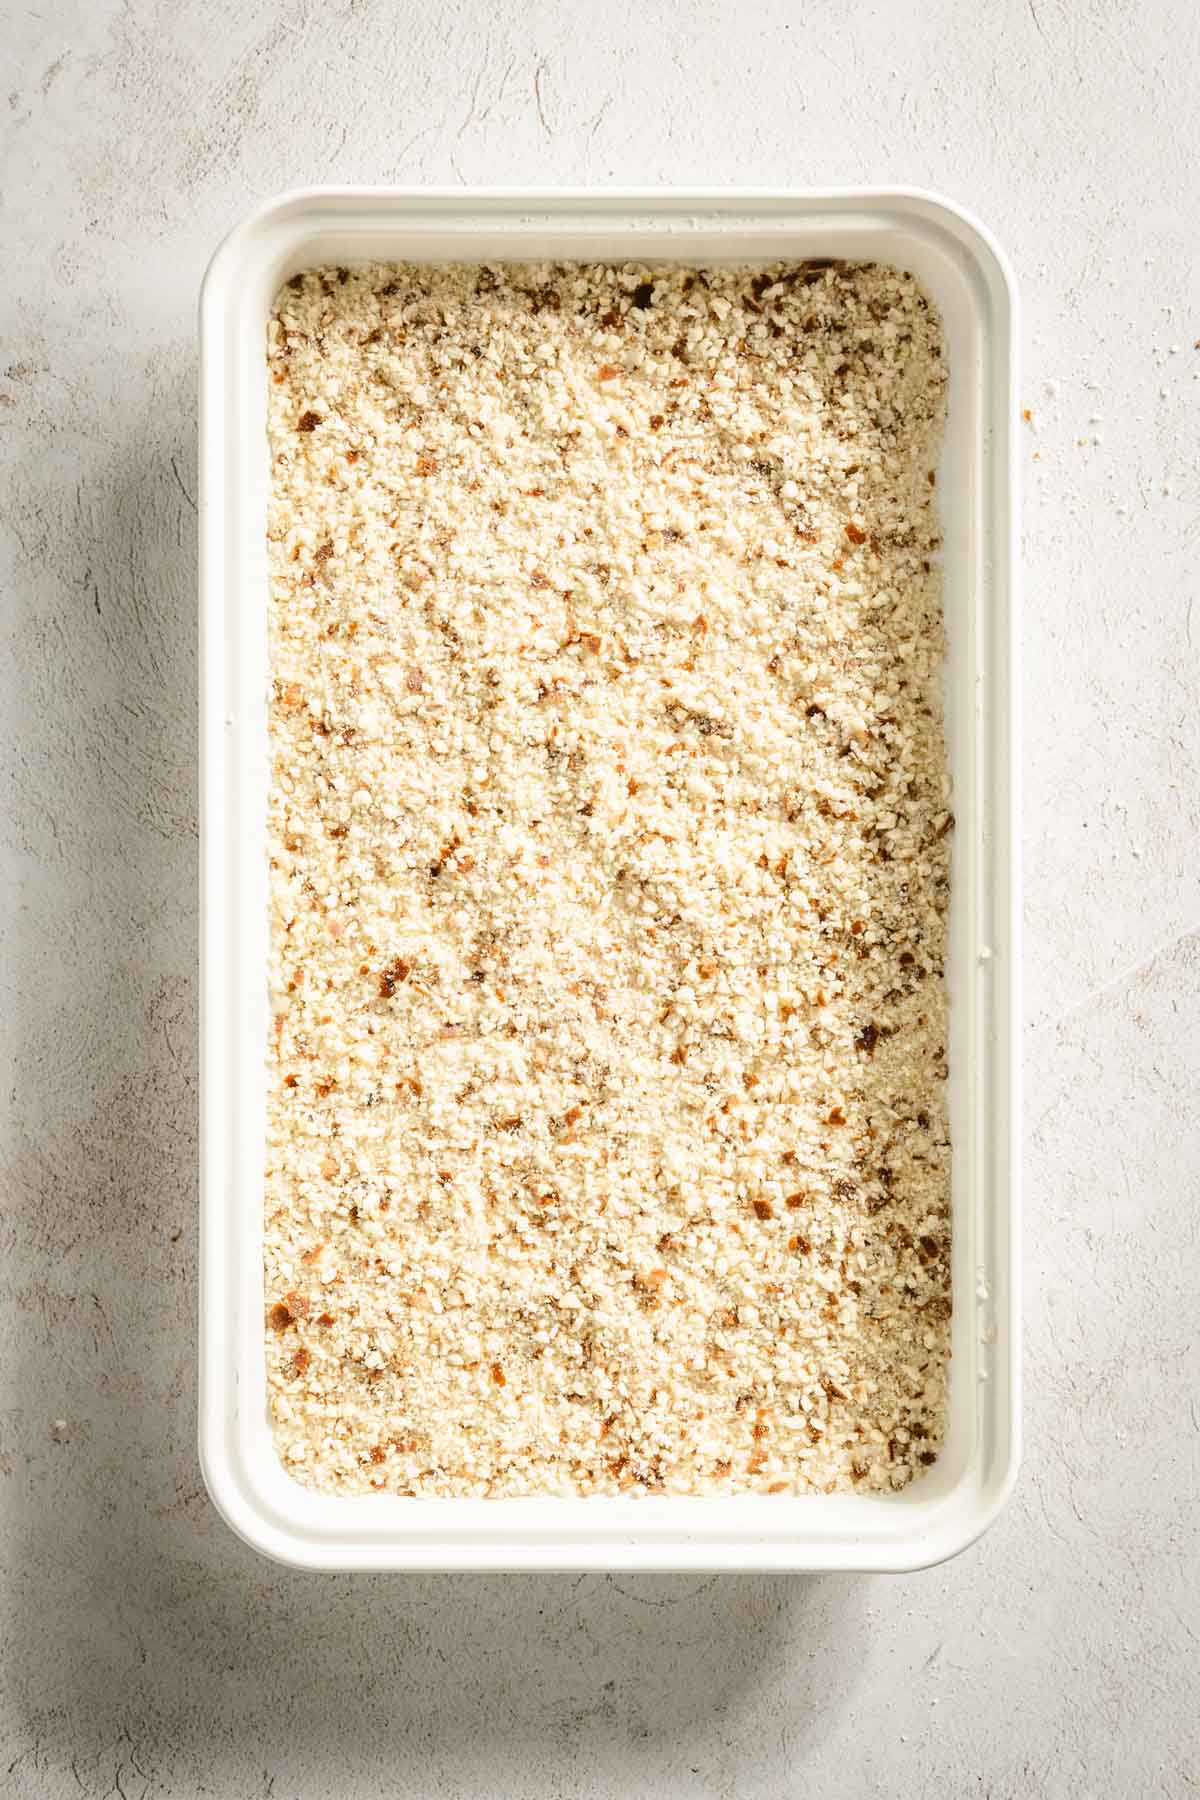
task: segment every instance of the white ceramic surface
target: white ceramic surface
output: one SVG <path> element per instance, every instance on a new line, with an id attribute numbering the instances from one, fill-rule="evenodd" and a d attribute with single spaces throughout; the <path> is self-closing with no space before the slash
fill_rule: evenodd
<path id="1" fill-rule="evenodd" d="M 329 190 L 288 195 L 260 209 L 219 248 L 206 278 L 201 313 L 202 858 L 203 862 L 201 1456 L 210 1492 L 232 1527 L 275 1558 L 312 1568 L 704 1568 L 905 1569 L 941 1561 L 973 1540 L 995 1515 L 1014 1480 L 1018 1450 L 1017 1135 L 1017 915 L 1015 454 L 1015 292 L 1004 258 L 986 232 L 960 210 L 931 196 L 899 190 L 784 195 L 471 193 Z M 949 953 L 954 1315 L 949 1430 L 939 1464 L 899 1496 L 445 1500 L 317 1495 L 290 1478 L 276 1456 L 266 1420 L 261 1232 L 267 1028 L 265 795 L 267 774 L 265 320 L 273 295 L 291 272 L 326 261 L 626 258 L 638 255 L 692 263 L 822 255 L 892 262 L 919 275 L 944 316 L 950 374 L 950 408 L 939 474 L 947 626 L 946 715 L 956 818 Z"/>

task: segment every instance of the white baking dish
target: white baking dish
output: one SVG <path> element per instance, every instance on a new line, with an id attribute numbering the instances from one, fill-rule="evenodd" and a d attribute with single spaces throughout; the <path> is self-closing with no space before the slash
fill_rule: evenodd
<path id="1" fill-rule="evenodd" d="M 292 193 L 261 208 L 222 243 L 205 277 L 201 308 L 201 658 L 203 909 L 200 1452 L 210 1494 L 232 1527 L 261 1551 L 292 1564 L 325 1569 L 478 1568 L 696 1568 L 909 1569 L 937 1562 L 968 1544 L 995 1516 L 1013 1483 L 1018 1455 L 1018 1062 L 1017 669 L 1015 293 L 1003 256 L 986 232 L 958 209 L 926 193 L 898 190 L 797 193 L 556 193 L 323 189 Z M 293 1482 L 275 1455 L 267 1418 L 261 1242 L 267 1013 L 265 808 L 267 759 L 265 320 L 279 284 L 304 266 L 375 259 L 446 260 L 627 259 L 752 263 L 816 256 L 887 261 L 915 272 L 942 311 L 948 342 L 951 404 L 940 478 L 949 649 L 946 696 L 955 814 L 949 973 L 955 1311 L 949 1431 L 939 1464 L 898 1496 L 446 1500 L 316 1495 Z"/>

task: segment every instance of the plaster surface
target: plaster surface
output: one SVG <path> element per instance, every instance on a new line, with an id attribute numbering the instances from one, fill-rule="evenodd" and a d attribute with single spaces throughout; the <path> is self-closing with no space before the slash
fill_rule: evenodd
<path id="1" fill-rule="evenodd" d="M 0 1793 L 38 1800 L 590 1796 L 989 1796 L 1189 1796 L 1200 1781 L 1200 1417 L 1196 1397 L 1200 1108 L 1200 577 L 1198 196 L 1200 16 L 1188 0 L 861 0 L 562 3 L 234 0 L 1 0 L 0 382 L 0 854 L 4 891 L 0 1190 L 0 1541 L 5 1609 Z M 482 183 L 927 184 L 975 208 L 1010 250 L 1024 297 L 1026 935 L 1027 1453 L 1017 1496 L 988 1537 L 948 1566 L 910 1578 L 310 1578 L 265 1564 L 230 1537 L 203 1495 L 194 1448 L 196 1109 L 195 298 L 218 236 L 259 198 L 299 183 L 343 180 Z"/>

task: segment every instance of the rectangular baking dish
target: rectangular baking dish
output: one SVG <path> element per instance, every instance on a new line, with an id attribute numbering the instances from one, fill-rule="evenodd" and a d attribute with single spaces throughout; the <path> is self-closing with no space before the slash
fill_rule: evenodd
<path id="1" fill-rule="evenodd" d="M 232 1528 L 265 1555 L 314 1569 L 915 1569 L 960 1551 L 992 1521 L 1012 1487 L 1018 1458 L 1018 839 L 1017 832 L 1016 297 L 1005 259 L 987 232 L 957 207 L 924 192 L 895 189 L 784 193 L 424 191 L 332 187 L 295 192 L 265 204 L 227 237 L 212 260 L 201 296 L 200 541 L 202 844 L 202 1013 L 200 1454 L 211 1497 Z M 949 958 L 954 1320 L 950 1410 L 945 1451 L 931 1472 L 894 1497 L 866 1495 L 455 1500 L 321 1496 L 293 1482 L 274 1452 L 266 1405 L 262 1255 L 267 951 L 266 319 L 279 284 L 305 266 L 373 260 L 652 260 L 751 263 L 816 256 L 891 262 L 915 273 L 943 314 L 950 372 L 949 418 L 939 481 L 945 551 L 946 711 L 955 811 Z"/>

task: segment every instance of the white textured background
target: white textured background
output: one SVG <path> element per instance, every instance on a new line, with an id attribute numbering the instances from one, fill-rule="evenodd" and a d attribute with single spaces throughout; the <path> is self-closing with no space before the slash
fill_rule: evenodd
<path id="1" fill-rule="evenodd" d="M 754 0 L 389 4 L 384 0 L 44 0 L 0 3 L 2 615 L 3 1080 L 0 1467 L 7 1608 L 0 1790 L 7 1797 L 220 1795 L 221 1800 L 689 1796 L 1188 1798 L 1200 1787 L 1197 1336 L 1200 1332 L 1200 485 L 1198 481 L 1200 26 L 1194 0 Z M 1011 251 L 1025 299 L 1026 637 L 1028 1450 L 1018 1496 L 986 1539 L 949 1566 L 912 1578 L 319 1578 L 275 1570 L 233 1541 L 202 1495 L 193 1447 L 196 1096 L 195 297 L 210 248 L 250 203 L 290 184 L 321 181 L 931 185 L 977 209 Z"/>

